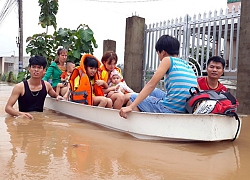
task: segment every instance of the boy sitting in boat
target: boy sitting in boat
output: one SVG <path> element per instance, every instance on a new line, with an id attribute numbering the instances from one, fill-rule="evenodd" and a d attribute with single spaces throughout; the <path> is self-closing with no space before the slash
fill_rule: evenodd
<path id="1" fill-rule="evenodd" d="M 207 76 L 205 77 L 199 77 L 197 81 L 198 81 L 199 88 L 202 90 L 213 90 L 217 92 L 224 91 L 228 91 L 226 87 L 222 84 L 219 82 L 219 78 L 223 75 L 224 71 L 225 64 L 225 60 L 222 58 L 218 56 L 212 56 L 214 57 L 210 57 L 207 62 L 207 68 L 206 66 Z"/>
<path id="2" fill-rule="evenodd" d="M 97 59 L 97 58 L 90 54 L 84 54 L 81 59 L 80 64 L 80 66 L 75 69 L 70 77 L 70 81 L 71 97 L 71 101 L 85 104 L 87 105 L 91 105 L 103 107 L 112 108 L 112 101 L 110 98 L 104 97 L 103 88 L 106 89 L 108 88 L 108 84 L 104 81 L 100 79 L 97 69 L 99 68 L 101 63 Z M 74 81 L 77 80 L 78 82 Z"/>
<path id="3" fill-rule="evenodd" d="M 56 92 L 57 94 L 61 94 L 61 89 L 65 87 L 68 87 L 68 90 L 69 88 L 69 83 L 68 85 L 69 79 L 69 78 L 71 74 L 75 68 L 75 63 L 71 61 L 67 61 L 66 64 L 66 71 L 62 73 L 60 77 L 61 77 L 61 83 L 58 83 L 56 88 Z M 68 97 L 69 90 L 66 93 L 66 97 Z"/>
<path id="4" fill-rule="evenodd" d="M 109 87 L 115 86 L 116 88 L 115 87 L 115 92 L 121 92 L 125 94 L 128 93 L 134 93 L 134 91 L 129 87 L 127 85 L 123 80 L 122 82 L 122 76 L 115 68 L 110 74 L 110 78 L 111 82 L 109 83 Z"/>
<path id="5" fill-rule="evenodd" d="M 179 41 L 175 38 L 168 35 L 162 35 L 158 40 L 155 46 L 155 49 L 161 62 L 158 67 L 155 73 L 148 83 L 144 87 L 139 94 L 134 93 L 130 96 L 130 100 L 126 107 L 121 108 L 119 113 L 121 117 L 127 118 L 127 113 L 133 111 L 137 111 L 157 113 L 185 113 L 186 111 L 185 104 L 186 106 L 186 99 L 190 96 L 189 89 L 192 87 L 197 87 L 197 79 L 195 74 L 188 62 L 179 58 L 178 59 L 180 45 Z M 166 92 L 156 88 L 157 84 L 165 76 L 164 84 Z"/>

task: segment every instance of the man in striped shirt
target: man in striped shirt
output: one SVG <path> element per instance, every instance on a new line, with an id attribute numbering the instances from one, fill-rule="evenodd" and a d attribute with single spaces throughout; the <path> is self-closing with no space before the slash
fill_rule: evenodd
<path id="1" fill-rule="evenodd" d="M 148 112 L 157 113 L 185 113 L 186 111 L 185 106 L 186 100 L 190 95 L 189 91 L 190 87 L 197 87 L 197 79 L 194 72 L 185 60 L 178 58 L 180 45 L 179 41 L 175 38 L 168 35 L 162 35 L 158 40 L 155 46 L 156 51 L 161 62 L 160 63 L 155 73 L 149 82 L 144 87 L 139 94 L 132 94 L 128 103 L 126 107 L 121 108 L 119 113 L 121 117 L 127 118 L 127 113 L 134 111 Z M 161 90 L 156 88 L 157 84 L 165 76 L 164 84 L 166 91 Z"/>

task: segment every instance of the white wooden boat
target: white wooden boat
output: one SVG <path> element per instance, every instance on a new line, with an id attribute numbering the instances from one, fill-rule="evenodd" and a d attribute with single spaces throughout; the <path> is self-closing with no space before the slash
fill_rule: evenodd
<path id="1" fill-rule="evenodd" d="M 56 101 L 56 99 L 50 97 L 46 97 L 45 108 L 53 110 L 74 117 L 106 127 L 118 131 L 127 133 L 139 139 L 160 140 L 189 141 L 212 141 L 233 140 L 237 139 L 240 133 L 242 119 L 242 115 L 238 120 L 236 118 L 223 115 L 219 115 L 211 114 L 207 115 L 201 114 L 202 115 L 184 114 L 170 114 L 152 113 L 132 112 L 128 114 L 127 120 L 119 116 L 119 111 L 114 109 L 104 108 L 94 106 L 90 106 L 62 100 L 63 101 Z"/>

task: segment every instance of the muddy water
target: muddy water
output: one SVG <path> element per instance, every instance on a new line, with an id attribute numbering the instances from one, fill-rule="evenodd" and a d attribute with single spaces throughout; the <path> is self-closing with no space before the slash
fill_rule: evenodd
<path id="1" fill-rule="evenodd" d="M 0 175 L 0 179 L 51 179 L 55 180 L 82 179 L 97 180 L 95 179 L 122 180 L 157 180 L 166 179 L 170 180 L 174 179 L 221 180 L 246 180 L 250 179 L 250 135 L 249 131 L 250 127 L 250 118 L 248 117 L 243 119 L 242 129 L 239 137 L 235 142 L 228 141 L 212 143 L 197 142 L 187 143 L 160 141 L 145 141 L 136 139 L 128 135 L 110 130 L 70 117 L 47 110 L 42 113 L 32 113 L 36 119 L 30 120 L 22 118 L 11 117 L 4 112 L 4 107 L 13 86 L 4 84 L 0 84 L 0 167 L 1 171 Z"/>

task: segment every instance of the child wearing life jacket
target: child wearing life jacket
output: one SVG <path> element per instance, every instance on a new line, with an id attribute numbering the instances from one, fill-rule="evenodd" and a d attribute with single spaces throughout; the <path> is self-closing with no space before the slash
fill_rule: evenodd
<path id="1" fill-rule="evenodd" d="M 81 103 L 88 105 L 91 105 L 103 107 L 112 108 L 112 100 L 109 98 L 104 97 L 103 89 L 104 89 L 108 88 L 108 84 L 104 81 L 99 79 L 98 68 L 99 68 L 101 63 L 94 56 L 90 54 L 84 54 L 81 59 L 80 64 L 80 66 L 75 69 L 72 74 L 70 78 L 71 100 L 71 101 Z M 77 80 L 78 82 L 75 81 Z"/>
<path id="2" fill-rule="evenodd" d="M 129 87 L 127 85 L 123 80 L 122 82 L 122 77 L 120 73 L 115 69 L 110 73 L 110 78 L 111 82 L 109 83 L 109 87 L 115 86 L 116 88 L 115 87 L 115 92 L 121 92 L 125 94 L 126 93 L 134 93 L 134 91 Z"/>

